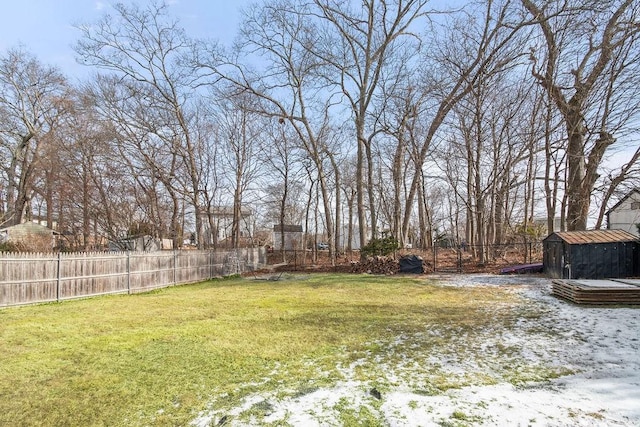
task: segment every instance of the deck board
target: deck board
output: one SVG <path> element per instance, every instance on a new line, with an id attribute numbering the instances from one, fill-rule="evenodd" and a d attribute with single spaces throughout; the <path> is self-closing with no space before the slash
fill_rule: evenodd
<path id="1" fill-rule="evenodd" d="M 631 279 L 579 280 L 558 280 L 552 280 L 552 294 L 578 304 L 640 304 L 640 280 L 636 279 Z"/>

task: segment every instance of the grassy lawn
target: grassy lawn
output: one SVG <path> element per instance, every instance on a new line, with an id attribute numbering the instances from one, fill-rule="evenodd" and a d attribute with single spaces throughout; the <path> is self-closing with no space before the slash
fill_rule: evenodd
<path id="1" fill-rule="evenodd" d="M 344 381 L 346 375 L 382 392 L 402 384 L 417 393 L 436 394 L 453 387 L 509 381 L 545 380 L 564 373 L 554 368 L 527 365 L 517 349 L 494 337 L 512 329 L 521 317 L 540 315 L 513 293 L 497 288 L 458 288 L 435 286 L 422 280 L 351 275 L 312 275 L 271 282 L 237 278 L 165 289 L 145 294 L 112 296 L 0 310 L 0 425 L 22 426 L 109 425 L 188 425 L 200 412 L 213 408 L 222 412 L 238 407 L 247 396 L 263 393 L 284 397 L 297 396 Z M 371 412 L 346 407 L 339 413 L 346 425 L 377 424 Z M 268 402 L 260 402 L 235 418 L 258 416 L 269 409 Z M 456 375 L 447 368 L 451 365 L 463 365 L 471 360 L 477 367 Z"/>

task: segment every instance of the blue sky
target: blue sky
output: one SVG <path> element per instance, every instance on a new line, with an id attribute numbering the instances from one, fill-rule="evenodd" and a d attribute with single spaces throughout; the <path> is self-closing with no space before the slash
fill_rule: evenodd
<path id="1" fill-rule="evenodd" d="M 41 62 L 59 67 L 72 81 L 80 79 L 89 74 L 88 68 L 75 63 L 73 47 L 80 34 L 73 24 L 94 22 L 106 13 L 112 11 L 112 5 L 119 1 L 101 0 L 4 0 L 0 9 L 0 55 L 4 55 L 8 49 L 22 45 L 29 51 L 36 55 Z M 252 0 L 173 0 L 167 2 L 170 6 L 171 14 L 177 18 L 190 36 L 194 37 L 215 39 L 228 44 L 235 36 L 240 17 L 239 9 L 252 3 Z M 135 2 L 141 5 L 146 4 L 145 0 Z M 128 4 L 132 1 L 120 0 L 120 2 Z"/>

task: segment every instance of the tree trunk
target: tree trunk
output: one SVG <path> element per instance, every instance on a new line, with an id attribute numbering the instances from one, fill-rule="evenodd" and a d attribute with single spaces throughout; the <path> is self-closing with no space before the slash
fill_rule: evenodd
<path id="1" fill-rule="evenodd" d="M 401 129 L 393 159 L 392 172 L 392 176 L 394 192 L 393 199 L 393 215 L 392 232 L 395 239 L 404 247 L 407 230 L 403 225 L 401 215 L 401 204 L 402 182 L 404 175 L 402 172 L 402 162 L 404 155 L 404 142 L 402 136 L 402 129 Z"/>
<path id="2" fill-rule="evenodd" d="M 566 187 L 567 199 L 567 231 L 586 230 L 588 213 L 590 201 L 590 189 L 585 189 L 585 164 L 584 141 L 585 131 L 580 113 L 575 107 L 565 116 L 568 134 L 567 161 L 568 178 Z"/>
<path id="3" fill-rule="evenodd" d="M 90 204 L 91 202 L 88 171 L 86 165 L 83 165 L 82 170 L 82 190 L 83 204 L 82 208 L 83 222 L 83 242 L 82 247 L 85 252 L 89 249 L 89 241 L 91 233 L 90 212 Z"/>
<path id="4" fill-rule="evenodd" d="M 363 124 L 361 125 L 358 120 L 356 123 L 357 139 L 358 143 L 357 150 L 356 173 L 357 212 L 358 218 L 358 227 L 361 247 L 365 246 L 368 242 L 368 237 L 366 231 L 366 214 L 364 200 L 365 189 L 363 171 L 364 173 L 364 148 L 366 143 L 363 136 Z"/>

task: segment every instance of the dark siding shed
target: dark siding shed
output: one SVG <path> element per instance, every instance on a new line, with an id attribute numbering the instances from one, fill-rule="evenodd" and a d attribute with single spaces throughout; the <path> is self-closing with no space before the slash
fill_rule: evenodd
<path id="1" fill-rule="evenodd" d="M 638 275 L 638 258 L 640 250 L 638 239 L 633 235 L 623 230 L 593 230 L 591 231 L 561 232 L 552 233 L 544 241 L 544 250 L 543 261 L 545 274 L 553 278 L 576 279 L 599 279 L 633 277 Z"/>

